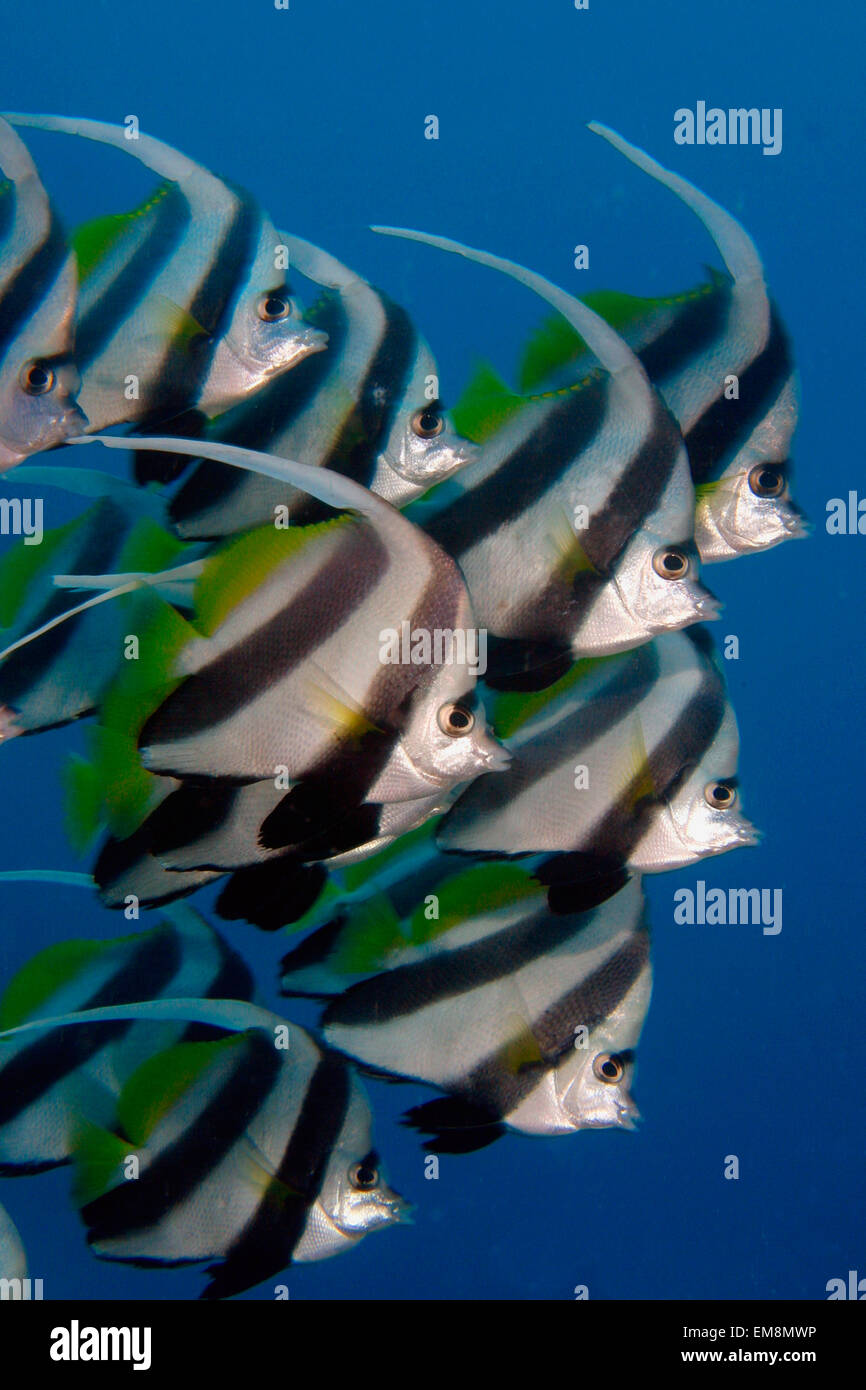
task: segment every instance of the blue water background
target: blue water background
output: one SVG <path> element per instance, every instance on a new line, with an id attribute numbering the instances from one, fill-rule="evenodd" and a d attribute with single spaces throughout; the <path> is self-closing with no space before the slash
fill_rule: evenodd
<path id="1" fill-rule="evenodd" d="M 834 0 L 815 8 L 740 0 L 723 5 L 596 0 L 582 13 L 567 0 L 406 4 L 404 0 L 294 0 L 284 13 L 268 0 L 67 4 L 46 0 L 31 11 L 3 0 L 3 105 L 120 120 L 134 112 L 145 129 L 251 189 L 280 224 L 324 246 L 403 302 L 423 329 L 440 361 L 443 396 L 454 401 L 476 356 L 489 356 L 506 375 L 541 309 L 528 292 L 433 250 L 379 239 L 365 229 L 374 222 L 421 226 L 510 256 L 577 292 L 609 286 L 648 296 L 694 285 L 715 252 L 695 217 L 583 128 L 600 118 L 696 182 L 744 221 L 763 254 L 769 283 L 795 341 L 804 401 L 795 447 L 797 495 L 816 525 L 811 540 L 711 570 L 707 580 L 727 605 L 715 632 L 740 637 L 740 660 L 726 665 L 742 734 L 741 777 L 746 811 L 767 834 L 762 846 L 647 882 L 654 930 L 655 993 L 642 1039 L 635 1093 L 645 1120 L 636 1134 L 594 1132 L 543 1141 L 511 1136 L 480 1154 L 442 1159 L 439 1181 L 425 1181 L 419 1143 L 395 1122 L 403 1108 L 430 1095 L 419 1088 L 371 1085 L 378 1141 L 395 1186 L 417 1205 L 414 1226 L 374 1235 L 340 1258 L 292 1269 L 287 1277 L 292 1299 L 567 1299 L 583 1283 L 593 1299 L 824 1298 L 827 1279 L 866 1267 L 864 1208 L 863 811 L 863 537 L 825 534 L 826 499 L 866 487 L 863 470 L 862 9 Z M 195 1298 L 203 1283 L 199 1271 L 143 1271 L 99 1263 L 87 1252 L 63 1171 L 0 1184 L 47 1297 Z M 1 865 L 83 868 L 62 833 L 58 767 L 82 733 L 66 729 L 0 749 Z M 34 136 L 30 145 L 68 224 L 133 205 L 154 183 L 129 158 L 60 137 Z M 67 935 L 116 935 L 130 927 L 77 890 L 0 884 L 0 972 L 5 978 L 37 949 Z M 754 147 L 680 148 L 673 143 L 673 111 L 702 99 L 709 105 L 784 108 L 784 149 L 773 159 Z M 783 932 L 766 937 L 758 926 L 676 926 L 672 894 L 701 877 L 710 885 L 783 889 Z M 225 932 L 253 964 L 269 998 L 285 942 L 230 923 Z M 46 526 L 80 509 L 46 490 Z M 574 244 L 590 245 L 590 271 L 573 270 Z M 424 116 L 439 115 L 439 142 L 423 139 Z M 723 1179 L 725 1155 L 739 1156 L 740 1180 Z M 246 1297 L 273 1298 L 273 1280 Z"/>

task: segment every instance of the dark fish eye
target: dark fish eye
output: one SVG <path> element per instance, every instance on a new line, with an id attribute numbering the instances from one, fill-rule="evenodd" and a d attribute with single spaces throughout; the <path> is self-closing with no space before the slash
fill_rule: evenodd
<path id="1" fill-rule="evenodd" d="M 749 485 L 753 493 L 760 497 L 777 497 L 783 492 L 785 485 L 785 477 L 783 471 L 778 467 L 763 465 L 757 465 L 750 472 L 748 476 Z"/>
<path id="2" fill-rule="evenodd" d="M 261 319 L 267 322 L 277 321 L 285 318 L 290 314 L 291 308 L 290 300 L 285 296 L 277 294 L 269 294 L 262 297 L 258 305 L 258 312 Z"/>
<path id="3" fill-rule="evenodd" d="M 689 571 L 689 558 L 681 551 L 672 547 L 664 547 L 655 552 L 652 562 L 655 572 L 665 579 L 676 580 L 682 579 Z"/>
<path id="4" fill-rule="evenodd" d="M 24 367 L 21 374 L 21 381 L 24 389 L 33 396 L 45 394 L 51 390 L 55 382 L 55 375 L 52 369 L 38 362 L 31 362 Z"/>
<path id="5" fill-rule="evenodd" d="M 365 1162 L 353 1164 L 349 1171 L 349 1179 L 351 1184 L 355 1189 L 363 1191 L 372 1189 L 379 1184 L 379 1174 L 376 1168 Z"/>
<path id="6" fill-rule="evenodd" d="M 598 1079 L 608 1084 L 614 1084 L 621 1080 L 624 1073 L 624 1067 L 622 1061 L 612 1054 L 602 1053 L 595 1058 L 593 1064 L 593 1071 Z"/>
<path id="7" fill-rule="evenodd" d="M 455 702 L 444 706 L 438 712 L 438 723 L 443 732 L 452 737 L 459 737 L 470 733 L 475 723 L 475 715 L 463 705 Z"/>
<path id="8" fill-rule="evenodd" d="M 730 809 L 736 802 L 736 793 L 735 789 L 720 782 L 711 782 L 706 787 L 704 793 L 706 800 L 711 807 L 723 810 Z"/>
<path id="9" fill-rule="evenodd" d="M 444 426 L 444 418 L 438 410 L 431 406 L 416 411 L 412 417 L 411 426 L 414 433 L 421 438 L 430 438 L 440 434 Z"/>

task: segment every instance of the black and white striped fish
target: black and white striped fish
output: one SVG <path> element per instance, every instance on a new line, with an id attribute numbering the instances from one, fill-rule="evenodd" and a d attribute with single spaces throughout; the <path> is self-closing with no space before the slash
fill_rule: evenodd
<path id="1" fill-rule="evenodd" d="M 438 398 L 438 369 L 429 349 L 401 307 L 317 247 L 281 231 L 293 268 L 329 291 L 309 317 L 328 334 L 328 349 L 262 389 L 253 399 L 214 422 L 208 432 L 212 438 L 333 469 L 356 479 L 398 507 L 470 461 L 476 452 L 474 446 L 458 438 Z M 200 462 L 172 499 L 169 510 L 179 535 L 190 538 L 223 536 L 274 520 L 277 510 L 298 520 L 309 510 L 309 499 L 279 484 L 212 462 Z"/>
<path id="2" fill-rule="evenodd" d="M 90 247 L 80 291 L 75 358 L 81 374 L 81 403 L 93 431 L 124 422 L 163 422 L 192 409 L 214 416 L 258 390 L 265 382 L 326 346 L 326 334 L 302 322 L 279 265 L 280 234 L 251 198 L 156 138 L 100 122 L 55 116 L 8 113 L 13 124 L 77 135 L 126 151 L 167 181 L 151 201 L 128 217 L 110 220 L 102 246 Z"/>
<path id="3" fill-rule="evenodd" d="M 87 427 L 87 421 L 74 399 L 79 380 L 72 359 L 77 283 L 75 262 L 29 153 L 10 125 L 0 118 L 0 473 L 8 470 L 36 451 L 52 448 Z"/>
<path id="4" fill-rule="evenodd" d="M 731 215 L 682 177 L 671 172 L 607 127 L 593 122 L 589 127 L 660 183 L 671 189 L 702 220 L 721 254 L 730 276 L 716 276 L 707 294 L 662 305 L 639 322 L 620 328 L 681 425 L 697 490 L 695 539 L 703 562 L 726 560 L 806 534 L 801 513 L 790 498 L 791 466 L 789 452 L 799 413 L 799 383 L 787 334 L 777 309 L 768 296 L 762 262 L 751 237 Z M 728 388 L 735 378 L 736 395 Z"/>
<path id="5" fill-rule="evenodd" d="M 91 1124 L 82 1127 L 76 1146 L 77 1192 L 91 1247 L 105 1259 L 157 1265 L 215 1260 L 203 1298 L 228 1298 L 280 1272 L 290 1263 L 324 1259 L 349 1249 L 368 1232 L 410 1219 L 407 1203 L 388 1187 L 372 1140 L 370 1107 L 360 1082 L 341 1058 L 319 1046 L 306 1031 L 259 1007 L 229 1001 L 188 998 L 98 1008 L 64 1015 L 60 1021 L 71 1033 L 112 1022 L 170 1020 L 225 1029 L 239 1036 L 198 1044 L 182 1043 L 144 1063 L 123 1086 L 112 1130 Z M 129 1158 L 136 1158 L 137 1180 L 127 1181 Z M 0 1049 L 15 1039 L 15 1032 L 0 1037 Z"/>
<path id="6" fill-rule="evenodd" d="M 717 603 L 698 580 L 699 560 L 693 540 L 695 500 L 681 432 L 629 347 L 597 314 L 541 277 L 510 262 L 445 239 L 403 230 L 378 228 L 388 233 L 432 244 L 500 270 L 544 297 L 580 332 L 605 369 L 576 389 L 528 404 L 487 442 L 477 462 L 446 482 L 411 514 L 461 564 L 478 620 L 497 638 L 529 645 L 528 664 L 551 664 L 560 653 L 560 667 L 574 657 L 623 651 L 657 634 L 716 616 Z"/>
<path id="7" fill-rule="evenodd" d="M 663 636 L 631 653 L 578 665 L 542 696 L 501 695 L 493 716 L 513 756 L 509 770 L 495 778 L 481 778 L 465 790 L 438 827 L 438 844 L 447 851 L 508 855 L 545 853 L 554 857 L 539 875 L 552 884 L 574 882 L 626 868 L 641 872 L 660 872 L 757 841 L 756 831 L 738 810 L 737 771 L 739 738 L 720 663 L 704 628 Z"/>
<path id="8" fill-rule="evenodd" d="M 448 1096 L 409 1111 L 408 1122 L 437 1136 L 427 1147 L 460 1153 L 491 1143 L 506 1127 L 534 1135 L 564 1134 L 583 1128 L 614 1126 L 632 1128 L 637 1112 L 629 1092 L 636 1050 L 651 992 L 650 948 L 643 896 L 638 879 L 589 911 L 551 916 L 543 889 L 528 878 L 524 890 L 490 909 L 477 905 L 469 894 L 464 917 L 422 945 L 395 947 L 386 955 L 386 969 L 350 987 L 328 1004 L 321 1021 L 325 1037 L 333 1046 L 377 1072 L 423 1081 L 446 1091 Z M 294 965 L 290 956 L 283 962 L 284 988 L 291 989 Z"/>
<path id="9" fill-rule="evenodd" d="M 242 786 L 214 781 L 207 783 L 185 783 L 170 793 L 128 840 L 110 837 L 101 849 L 93 874 L 105 905 L 122 908 L 131 893 L 144 905 L 152 906 L 190 892 L 230 871 L 233 875 L 217 903 L 217 912 L 233 920 L 241 918 L 269 930 L 283 927 L 307 910 L 310 895 L 320 893 L 325 874 L 308 871 L 307 866 L 325 861 L 329 870 L 372 856 L 441 811 L 449 804 L 440 796 L 385 804 L 365 803 L 326 829 L 308 827 L 313 833 L 301 842 L 279 843 L 292 833 L 304 834 L 297 814 L 279 815 L 287 794 L 269 781 Z"/>
<path id="10" fill-rule="evenodd" d="M 0 736 L 2 740 L 55 727 L 93 713 L 118 668 L 131 614 L 122 602 L 85 609 L 70 589 L 56 587 L 55 577 L 98 573 L 128 567 L 161 570 L 181 546 L 160 523 L 165 519 L 159 499 L 149 497 L 133 485 L 82 470 L 25 466 L 17 468 L 14 482 L 59 484 L 87 492 L 111 485 L 80 517 L 43 535 L 40 546 L 28 549 L 24 540 L 0 560 L 0 622 L 4 628 L 0 658 Z"/>
<path id="11" fill-rule="evenodd" d="M 302 783 L 288 794 L 307 816 L 315 798 L 332 814 L 338 786 L 342 812 L 363 802 L 409 801 L 442 793 L 482 771 L 507 765 L 507 755 L 488 733 L 474 691 L 479 665 L 470 640 L 477 632 L 464 582 L 456 565 L 440 548 L 385 501 L 340 474 L 216 443 L 155 438 L 138 440 L 138 448 L 207 456 L 283 480 L 337 509 L 359 513 L 360 519 L 343 516 L 316 526 L 261 530 L 271 545 L 284 541 L 286 560 L 231 606 L 223 600 L 207 636 L 185 646 L 174 674 L 185 679 L 147 719 L 139 739 L 143 763 L 152 773 L 179 778 L 202 777 L 251 782 L 284 774 L 290 783 Z M 108 447 L 123 447 L 123 439 L 103 437 Z M 400 629 L 413 642 L 400 645 Z M 427 639 L 416 649 L 414 634 Z"/>
<path id="12" fill-rule="evenodd" d="M 93 1124 L 106 1124 L 113 1118 L 119 1088 L 144 1059 L 182 1039 L 203 1035 L 183 1022 L 142 1022 L 128 1021 L 82 1027 L 52 1027 L 35 1036 L 27 1032 L 0 1046 L 0 1172 L 34 1171 L 68 1161 L 82 1114 Z M 254 986 L 248 967 L 192 909 L 175 906 L 157 928 L 120 940 L 59 942 L 36 955 L 8 984 L 0 1000 L 0 1027 L 6 1029 L 88 1008 L 130 1003 L 142 998 L 197 997 L 252 999 Z"/>

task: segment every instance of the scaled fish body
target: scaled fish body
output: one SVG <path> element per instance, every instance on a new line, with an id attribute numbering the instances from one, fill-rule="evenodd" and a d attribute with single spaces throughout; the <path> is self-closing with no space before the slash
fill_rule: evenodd
<path id="1" fill-rule="evenodd" d="M 6 1041 L 0 1051 L 0 1172 L 32 1171 L 68 1161 L 82 1116 L 92 1123 L 105 1124 L 113 1118 L 119 1087 L 143 1059 L 181 1039 L 188 1031 L 187 1023 L 119 1022 L 70 1027 L 58 1027 Z M 171 919 L 146 932 L 117 941 L 65 941 L 40 952 L 9 983 L 0 1002 L 0 1026 L 7 1028 L 40 1018 L 51 1018 L 77 1009 L 129 1003 L 144 997 L 157 998 L 203 996 L 251 999 L 254 985 L 246 965 L 197 914 L 188 908 L 172 908 Z"/>
<path id="2" fill-rule="evenodd" d="M 716 616 L 716 603 L 698 581 L 699 562 L 693 541 L 694 499 L 686 452 L 679 429 L 628 346 L 597 314 L 537 275 L 500 258 L 422 233 L 377 229 L 434 244 L 505 272 L 548 300 L 588 342 L 606 371 L 590 377 L 580 388 L 529 404 L 502 428 L 484 448 L 480 457 L 411 513 L 459 563 L 465 575 L 477 618 L 495 637 L 560 649 L 567 657 L 618 652 L 648 640 L 652 635 Z"/>
<path id="3" fill-rule="evenodd" d="M 755 830 L 737 810 L 738 732 L 719 662 L 703 629 L 664 636 L 632 653 L 579 667 L 530 704 L 513 695 L 500 697 L 494 716 L 513 754 L 510 769 L 498 778 L 481 778 L 464 791 L 439 826 L 437 840 L 442 849 L 464 853 L 553 854 L 546 882 L 571 882 L 624 868 L 656 873 L 757 841 Z"/>
<path id="4" fill-rule="evenodd" d="M 93 431 L 124 422 L 166 420 L 194 408 L 206 415 L 218 414 L 259 389 L 268 380 L 326 346 L 325 334 L 302 323 L 277 264 L 278 233 L 248 194 L 219 179 L 166 144 L 140 132 L 133 140 L 123 128 L 81 119 L 13 113 L 8 118 L 18 125 L 74 134 L 124 150 L 168 181 L 142 210 L 111 223 L 102 245 L 90 250 L 80 296 L 75 358 L 82 376 L 81 402 Z M 88 228 L 90 240 L 99 229 Z"/>
<path id="5" fill-rule="evenodd" d="M 636 1109 L 629 1093 L 635 1050 L 650 998 L 651 981 L 649 939 L 640 884 L 634 880 L 602 904 L 586 912 L 551 916 L 541 887 L 528 885 L 529 893 L 492 911 L 474 911 L 469 899 L 465 919 L 421 946 L 393 950 L 384 971 L 349 988 L 326 1007 L 322 1026 L 329 1043 L 376 1071 L 427 1082 L 449 1093 L 449 1097 L 411 1110 L 407 1120 L 419 1129 L 437 1134 L 427 1147 L 461 1153 L 493 1141 L 507 1127 L 532 1135 L 562 1134 L 589 1127 L 633 1126 Z"/>
<path id="6" fill-rule="evenodd" d="M 24 638 L 77 605 L 83 595 L 53 586 L 53 575 L 96 574 L 125 567 L 126 558 L 140 568 L 146 560 L 156 569 L 165 564 L 167 548 L 178 549 L 176 541 L 147 516 L 137 518 L 134 511 L 110 497 L 103 497 L 72 523 L 45 533 L 41 547 L 28 550 L 24 541 L 0 562 L 0 588 L 11 607 L 14 597 L 21 595 L 15 610 L 2 612 L 6 627 L 0 640 L 5 651 L 23 638 L 22 645 L 0 659 L 0 738 L 5 740 L 18 734 L 29 734 L 64 724 L 92 713 L 121 662 L 129 612 L 122 602 L 83 611 L 29 641 Z"/>
<path id="7" fill-rule="evenodd" d="M 80 433 L 88 423 L 73 399 L 78 382 L 72 359 L 77 280 L 75 263 L 28 151 L 8 123 L 0 118 L 0 472 L 8 470 L 34 452 L 61 444 L 68 436 Z"/>
<path id="8" fill-rule="evenodd" d="M 23 1279 L 27 1276 L 27 1260 L 25 1250 L 19 1234 L 7 1211 L 0 1204 L 0 1280 Z"/>
<path id="9" fill-rule="evenodd" d="M 316 308 L 315 321 L 328 335 L 328 352 L 311 357 L 291 373 L 271 383 L 251 401 L 224 416 L 210 427 L 210 437 L 335 470 L 354 478 L 399 507 L 437 481 L 465 465 L 476 452 L 473 446 L 457 437 L 438 399 L 429 399 L 429 382 L 438 380 L 437 365 L 403 309 L 325 253 L 301 239 L 280 233 L 294 267 L 330 291 Z M 278 508 L 295 518 L 309 511 L 309 499 L 292 488 L 212 462 L 200 462 L 172 499 L 169 512 L 181 537 L 219 537 L 272 521 Z"/>
<path id="10" fill-rule="evenodd" d="M 167 439 L 139 440 L 139 447 L 204 455 L 290 481 L 335 508 L 360 512 L 361 519 L 340 517 L 320 525 L 270 533 L 271 544 L 285 543 L 286 562 L 274 566 L 255 590 L 233 605 L 224 601 L 210 635 L 185 647 L 176 674 L 187 677 L 147 720 L 139 740 L 144 765 L 153 772 L 178 778 L 203 777 L 249 782 L 283 775 L 332 801 L 338 778 L 345 780 L 344 809 L 367 800 L 405 801 L 434 796 L 486 769 L 504 766 L 508 757 L 484 730 L 483 711 L 471 709 L 478 664 L 472 662 L 469 639 L 476 630 L 465 586 L 455 562 L 400 513 L 356 483 L 337 474 L 222 445 Z M 421 636 L 406 647 L 401 658 L 400 630 Z"/>
<path id="11" fill-rule="evenodd" d="M 799 413 L 799 385 L 786 330 L 767 293 L 762 263 L 752 239 L 732 216 L 686 180 L 669 171 L 605 126 L 593 123 L 589 126 L 650 176 L 676 193 L 701 219 L 718 247 L 731 278 L 717 276 L 708 294 L 665 305 L 643 321 L 621 328 L 681 425 L 698 494 L 694 539 L 704 562 L 725 560 L 805 534 L 801 514 L 790 498 L 790 446 Z M 727 389 L 736 377 L 737 396 Z"/>

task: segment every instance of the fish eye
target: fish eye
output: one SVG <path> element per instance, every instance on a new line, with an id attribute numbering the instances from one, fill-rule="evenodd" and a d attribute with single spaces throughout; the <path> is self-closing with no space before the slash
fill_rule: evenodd
<path id="1" fill-rule="evenodd" d="M 710 782 L 706 787 L 704 792 L 705 798 L 709 805 L 715 809 L 726 810 L 731 808 L 736 802 L 736 790 L 722 782 Z"/>
<path id="2" fill-rule="evenodd" d="M 441 413 L 431 405 L 415 412 L 411 420 L 411 427 L 414 433 L 421 438 L 430 438 L 440 434 L 444 426 L 444 419 Z"/>
<path id="3" fill-rule="evenodd" d="M 602 1053 L 593 1060 L 593 1072 L 598 1079 L 608 1084 L 615 1084 L 623 1078 L 624 1068 L 622 1061 L 612 1054 Z"/>
<path id="4" fill-rule="evenodd" d="M 291 312 L 291 301 L 285 296 L 280 294 L 273 293 L 263 296 L 260 300 L 258 306 L 258 313 L 260 318 L 268 323 L 286 318 Z"/>
<path id="5" fill-rule="evenodd" d="M 28 393 L 35 396 L 45 394 L 51 390 L 55 382 L 55 375 L 52 369 L 39 362 L 30 362 L 23 368 L 20 379 L 23 387 Z"/>
<path id="6" fill-rule="evenodd" d="M 369 1163 L 363 1161 L 353 1165 L 349 1170 L 349 1179 L 352 1186 L 357 1190 L 364 1191 L 369 1190 L 377 1186 L 379 1182 L 379 1174 L 377 1169 Z"/>
<path id="7" fill-rule="evenodd" d="M 475 723 L 475 715 L 463 705 L 456 702 L 443 706 L 438 713 L 438 723 L 443 732 L 452 737 L 464 736 L 472 731 Z"/>
<path id="8" fill-rule="evenodd" d="M 783 471 L 778 467 L 762 465 L 758 465 L 749 472 L 748 479 L 750 488 L 757 497 L 778 497 L 785 488 L 785 477 Z"/>
<path id="9" fill-rule="evenodd" d="M 655 552 L 652 562 L 655 572 L 663 578 L 673 580 L 682 579 L 689 571 L 689 558 L 681 551 L 672 547 L 664 547 Z"/>

